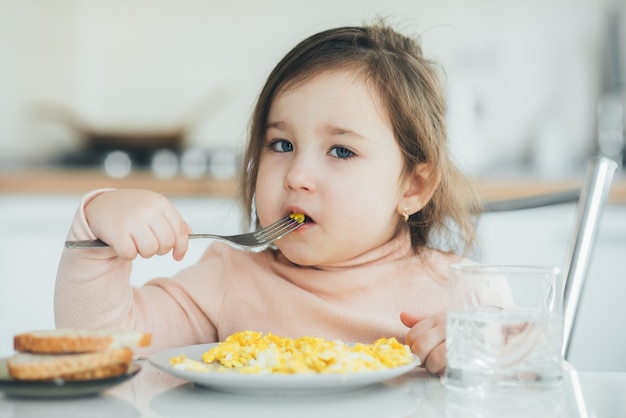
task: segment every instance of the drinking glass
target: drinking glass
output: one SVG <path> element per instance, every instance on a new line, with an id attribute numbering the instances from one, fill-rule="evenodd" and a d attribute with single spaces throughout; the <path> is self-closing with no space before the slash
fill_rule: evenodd
<path id="1" fill-rule="evenodd" d="M 447 362 L 445 381 L 448 387 L 470 390 L 485 390 L 511 388 L 526 388 L 555 387 L 562 379 L 562 357 L 561 350 L 563 337 L 562 290 L 562 275 L 560 269 L 554 267 L 473 264 L 453 265 L 449 285 L 449 291 L 446 344 Z"/>

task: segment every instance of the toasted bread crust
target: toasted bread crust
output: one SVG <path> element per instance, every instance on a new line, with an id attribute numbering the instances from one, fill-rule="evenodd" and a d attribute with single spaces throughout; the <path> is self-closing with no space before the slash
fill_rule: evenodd
<path id="1" fill-rule="evenodd" d="M 7 360 L 7 368 L 10 376 L 17 380 L 52 380 L 56 379 L 73 380 L 85 380 L 112 377 L 125 373 L 132 360 L 132 349 L 112 349 L 93 353 L 75 354 L 63 354 L 43 355 L 24 353 L 17 354 Z"/>
<path id="2" fill-rule="evenodd" d="M 94 352 L 114 348 L 129 348 L 150 346 L 152 334 L 138 331 L 122 330 L 86 330 L 61 329 L 46 331 L 37 331 L 14 335 L 14 347 L 16 351 L 46 354 L 51 353 L 81 353 Z"/>
<path id="3" fill-rule="evenodd" d="M 125 374 L 129 367 L 129 364 L 123 363 L 119 364 L 112 365 L 110 366 L 106 366 L 100 369 L 84 371 L 70 374 L 65 374 L 59 377 L 67 381 L 92 380 L 109 378 Z"/>
<path id="4" fill-rule="evenodd" d="M 151 345 L 152 341 L 152 334 L 150 333 L 142 333 L 137 343 L 137 347 L 147 347 Z"/>
<path id="5" fill-rule="evenodd" d="M 72 337 L 68 336 L 51 336 L 41 337 L 31 334 L 21 334 L 14 337 L 14 346 L 15 350 L 21 352 L 44 353 L 80 353 L 93 352 L 107 349 L 112 343 L 114 339 L 110 336 L 76 336 Z"/>

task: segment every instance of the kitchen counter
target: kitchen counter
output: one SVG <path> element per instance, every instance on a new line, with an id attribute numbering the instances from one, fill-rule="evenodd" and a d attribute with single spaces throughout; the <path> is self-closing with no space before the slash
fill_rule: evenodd
<path id="1" fill-rule="evenodd" d="M 165 180 L 159 179 L 149 172 L 135 172 L 123 179 L 114 179 L 97 170 L 85 170 L 35 169 L 24 170 L 0 171 L 0 193 L 37 193 L 50 194 L 54 193 L 75 194 L 82 194 L 94 189 L 106 187 L 121 188 L 141 188 L 153 190 L 169 196 L 235 197 L 237 189 L 237 181 L 233 179 L 219 179 L 206 177 L 195 180 L 185 178 L 181 176 Z M 580 187 L 582 180 L 549 181 L 520 177 L 512 178 L 489 178 L 479 179 L 479 189 L 484 200 L 495 200 L 516 198 L 534 195 L 546 194 Z M 611 191 L 610 202 L 618 204 L 626 204 L 626 177 L 615 177 Z"/>
<path id="2" fill-rule="evenodd" d="M 0 171 L 0 193 L 82 194 L 97 188 L 136 188 L 153 190 L 169 196 L 183 197 L 190 196 L 234 197 L 237 189 L 237 182 L 233 179 L 218 179 L 206 177 L 194 180 L 180 176 L 170 179 L 159 179 L 149 172 L 134 172 L 122 179 L 111 178 L 99 170 L 77 169 L 35 169 L 25 170 Z"/>
<path id="3" fill-rule="evenodd" d="M 581 187 L 582 183 L 582 179 L 578 180 L 560 181 L 550 181 L 527 178 L 510 178 L 496 179 L 479 179 L 479 190 L 484 200 L 492 200 L 511 199 L 537 195 L 541 195 L 559 192 Z M 615 204 L 626 204 L 626 177 L 616 177 L 613 182 L 610 194 L 610 203 Z"/>

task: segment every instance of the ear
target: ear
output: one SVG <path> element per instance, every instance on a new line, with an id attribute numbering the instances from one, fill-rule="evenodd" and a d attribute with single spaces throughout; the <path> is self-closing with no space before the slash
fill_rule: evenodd
<path id="1" fill-rule="evenodd" d="M 434 169 L 434 165 L 429 163 L 423 163 L 417 165 L 413 171 L 407 177 L 404 188 L 404 191 L 398 205 L 398 212 L 402 215 L 406 212 L 409 216 L 422 209 L 431 199 L 440 183 L 440 172 Z"/>

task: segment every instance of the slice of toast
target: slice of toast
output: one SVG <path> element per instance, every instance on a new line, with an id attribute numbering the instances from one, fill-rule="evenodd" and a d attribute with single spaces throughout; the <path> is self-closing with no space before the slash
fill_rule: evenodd
<path id="1" fill-rule="evenodd" d="M 132 360 L 133 352 L 129 349 L 110 349 L 93 353 L 71 354 L 44 354 L 18 353 L 7 359 L 7 368 L 10 376 L 17 380 L 53 380 L 57 379 L 70 380 L 85 380 L 106 378 L 120 375 L 126 372 Z"/>
<path id="2" fill-rule="evenodd" d="M 152 334 L 140 331 L 119 329 L 55 329 L 51 330 L 34 331 L 20 334 L 14 336 L 14 347 L 16 351 L 44 354 L 50 354 L 85 353 L 111 349 L 145 347 L 151 344 Z"/>

